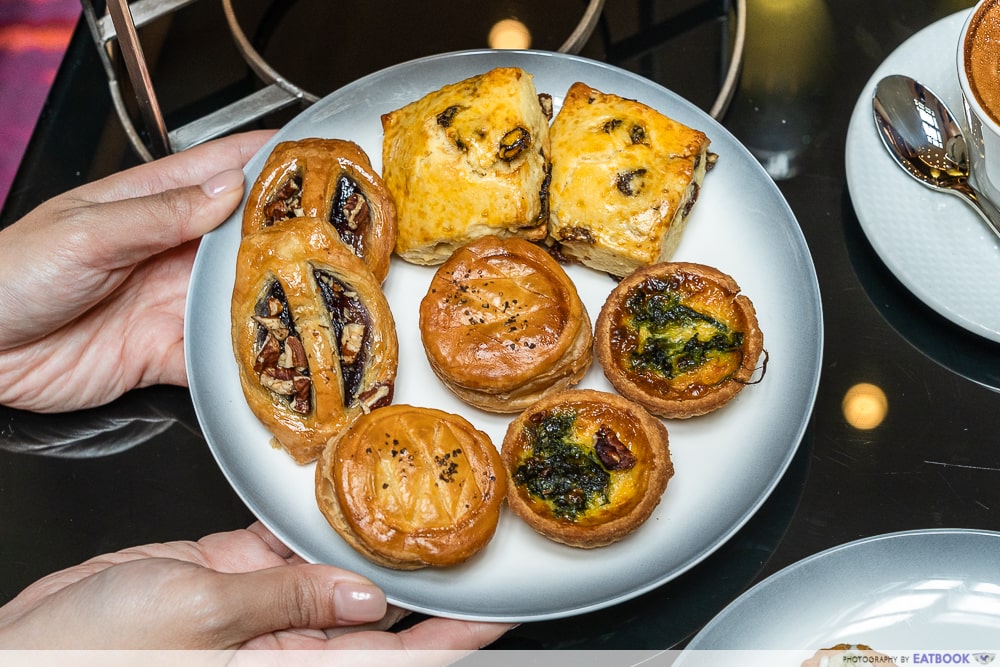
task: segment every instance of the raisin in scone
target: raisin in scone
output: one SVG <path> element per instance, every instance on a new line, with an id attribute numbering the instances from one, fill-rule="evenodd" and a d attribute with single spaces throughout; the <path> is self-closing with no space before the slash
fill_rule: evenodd
<path id="1" fill-rule="evenodd" d="M 383 178 L 396 204 L 398 229 L 395 250 L 400 257 L 414 264 L 435 265 L 443 261 L 457 248 L 482 235 L 514 236 L 537 241 L 546 237 L 549 160 L 549 137 L 548 116 L 534 85 L 532 75 L 518 68 L 497 68 L 483 74 L 445 86 L 401 108 L 383 115 Z"/>
<path id="2" fill-rule="evenodd" d="M 707 170 L 714 164 L 716 156 L 709 151 L 710 139 L 702 132 L 686 126 L 637 101 L 601 92 L 579 82 L 572 84 L 550 130 L 552 146 L 549 235 L 563 255 L 621 278 L 637 268 L 669 259 L 679 243 L 689 213 L 696 200 Z"/>

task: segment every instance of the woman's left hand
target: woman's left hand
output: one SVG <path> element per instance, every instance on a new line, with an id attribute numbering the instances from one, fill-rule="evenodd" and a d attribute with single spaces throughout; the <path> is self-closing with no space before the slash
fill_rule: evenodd
<path id="1" fill-rule="evenodd" d="M 0 404 L 41 412 L 69 411 L 107 403 L 130 389 L 157 384 L 186 385 L 183 344 L 185 302 L 190 273 L 199 238 L 228 218 L 243 198 L 243 166 L 273 132 L 259 131 L 230 136 L 133 168 L 80 187 L 49 200 L 0 233 L 0 375 Z"/>

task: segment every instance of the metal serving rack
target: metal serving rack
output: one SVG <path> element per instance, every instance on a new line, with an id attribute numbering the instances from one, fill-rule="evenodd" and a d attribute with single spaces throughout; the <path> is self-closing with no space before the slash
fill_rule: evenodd
<path id="1" fill-rule="evenodd" d="M 81 0 L 84 14 L 106 73 L 114 106 L 129 140 L 134 149 L 143 160 L 149 161 L 229 133 L 278 111 L 297 105 L 306 106 L 318 101 L 319 97 L 299 87 L 274 69 L 253 46 L 239 24 L 231 0 L 220 0 L 236 47 L 252 71 L 265 85 L 260 89 L 193 121 L 173 129 L 168 128 L 158 101 L 137 29 L 192 4 L 195 0 L 106 0 L 105 13 L 99 13 L 93 0 Z M 742 63 L 746 16 L 746 0 L 733 0 L 736 23 L 734 44 L 720 92 L 709 113 L 717 118 L 724 114 L 734 93 Z M 581 20 L 558 50 L 565 53 L 578 53 L 590 37 L 604 9 L 604 0 L 590 0 Z M 137 127 L 127 104 L 116 61 L 119 52 L 144 128 Z"/>

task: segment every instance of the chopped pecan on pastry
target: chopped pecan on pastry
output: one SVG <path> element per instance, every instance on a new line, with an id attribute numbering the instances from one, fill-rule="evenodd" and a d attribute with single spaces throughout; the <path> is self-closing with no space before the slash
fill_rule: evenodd
<path id="1" fill-rule="evenodd" d="M 395 241 L 396 229 L 395 205 L 379 174 L 373 170 L 368 156 L 356 143 L 339 139 L 306 138 L 301 140 L 281 142 L 275 146 L 250 190 L 243 216 L 243 236 L 296 217 L 320 218 L 329 222 L 340 239 L 358 256 L 362 258 L 380 282 L 386 278 Z"/>
<path id="2" fill-rule="evenodd" d="M 549 129 L 546 108 L 535 88 L 532 75 L 518 68 L 504 67 L 445 86 L 405 106 L 382 116 L 384 135 L 382 160 L 383 178 L 394 199 L 398 215 L 397 255 L 410 262 L 428 265 L 440 264 L 459 246 L 483 235 L 514 236 L 538 241 L 545 238 L 548 213 L 547 193 L 549 174 Z"/>
<path id="3" fill-rule="evenodd" d="M 506 490 L 506 477 L 498 452 L 488 436 L 460 416 L 435 409 L 394 404 L 363 416 L 326 448 L 316 468 L 316 498 L 320 510 L 337 533 L 357 551 L 380 566 L 406 570 L 462 563 L 487 545 L 495 533 Z"/>
<path id="4" fill-rule="evenodd" d="M 572 389 L 543 398 L 520 414 L 509 426 L 503 442 L 501 455 L 508 474 L 508 504 L 512 511 L 545 537 L 575 547 L 590 548 L 608 545 L 633 532 L 648 519 L 659 503 L 673 472 L 667 432 L 661 421 L 653 417 L 641 406 L 616 394 L 588 389 Z"/>
<path id="5" fill-rule="evenodd" d="M 654 414 L 668 418 L 687 418 L 714 411 L 733 399 L 751 380 L 763 350 L 763 338 L 752 302 L 743 294 L 733 278 L 712 267 L 693 263 L 662 263 L 635 271 L 619 283 L 609 295 L 598 317 L 595 329 L 595 348 L 606 377 L 621 394 L 642 404 Z"/>
<path id="6" fill-rule="evenodd" d="M 438 268 L 420 305 L 419 327 L 426 355 L 435 374 L 450 390 L 467 403 L 491 412 L 510 413 L 523 409 L 542 396 L 578 384 L 592 364 L 593 356 L 591 321 L 575 287 L 563 268 L 545 250 L 523 239 L 484 236 L 460 248 Z"/>
<path id="7" fill-rule="evenodd" d="M 710 139 L 702 132 L 688 127 L 639 102 L 601 92 L 579 82 L 572 85 L 551 127 L 551 162 L 549 236 L 561 255 L 620 278 L 640 267 L 670 259 L 681 238 L 689 214 L 696 201 L 707 170 L 714 164 L 716 156 L 709 152 Z"/>
<path id="8" fill-rule="evenodd" d="M 329 439 L 339 434 L 361 414 L 391 403 L 398 360 L 398 347 L 394 321 L 379 283 L 364 263 L 334 237 L 327 222 L 316 218 L 298 217 L 243 237 L 239 248 L 231 310 L 233 343 L 243 391 L 252 411 L 298 464 L 315 460 Z"/>

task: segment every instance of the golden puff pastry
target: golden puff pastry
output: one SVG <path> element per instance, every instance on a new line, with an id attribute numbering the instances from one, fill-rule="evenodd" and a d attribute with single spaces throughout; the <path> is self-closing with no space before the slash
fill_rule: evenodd
<path id="1" fill-rule="evenodd" d="M 702 132 L 688 127 L 637 101 L 601 92 L 579 82 L 572 85 L 551 127 L 552 157 L 549 235 L 564 256 L 620 278 L 640 267 L 668 260 L 676 249 L 708 168 L 714 164 L 716 156 L 709 152 L 710 139 Z"/>
<path id="2" fill-rule="evenodd" d="M 360 259 L 336 239 L 327 222 L 318 218 L 298 217 L 243 237 L 239 248 L 231 310 L 233 343 L 243 391 L 251 410 L 272 433 L 278 445 L 300 464 L 315 460 L 330 439 L 344 430 L 360 415 L 391 402 L 398 361 L 398 345 L 393 317 L 378 281 Z"/>
<path id="3" fill-rule="evenodd" d="M 319 508 L 335 531 L 350 545 L 369 560 L 389 568 L 409 570 L 432 566 L 447 566 L 463 562 L 486 546 L 494 536 L 506 490 L 506 477 L 498 452 L 488 436 L 458 415 L 434 409 L 397 404 L 364 415 L 326 449 L 316 468 L 316 497 Z"/>
<path id="4" fill-rule="evenodd" d="M 323 219 L 329 222 L 339 238 L 358 256 L 362 258 L 380 282 L 384 281 L 388 273 L 396 236 L 396 213 L 393 201 L 379 174 L 372 168 L 368 155 L 355 143 L 339 139 L 308 138 L 278 143 L 269 156 L 260 174 L 251 188 L 244 211 L 242 231 L 246 235 L 259 231 L 287 219 L 304 216 Z"/>
<path id="5" fill-rule="evenodd" d="M 549 148 L 548 106 L 543 107 L 530 74 L 518 68 L 499 68 L 443 87 L 399 109 L 383 115 L 383 178 L 395 201 L 398 215 L 397 255 L 410 262 L 427 265 L 439 264 L 460 246 L 483 235 L 514 236 L 538 241 L 546 237 Z"/>
<path id="6" fill-rule="evenodd" d="M 491 412 L 506 413 L 518 412 L 542 396 L 571 387 L 581 380 L 594 360 L 591 321 L 575 287 L 563 268 L 543 249 L 523 239 L 484 236 L 460 248 L 438 268 L 420 305 L 419 327 L 427 358 L 435 374 L 452 392 L 471 405 Z"/>
<path id="7" fill-rule="evenodd" d="M 502 458 L 509 477 L 507 501 L 512 511 L 545 537 L 574 547 L 595 548 L 616 542 L 639 528 L 650 516 L 659 503 L 674 472 L 670 455 L 668 434 L 662 422 L 649 414 L 643 407 L 616 394 L 588 389 L 573 389 L 544 398 L 518 416 L 509 426 L 502 445 Z"/>
<path id="8" fill-rule="evenodd" d="M 639 270 L 622 280 L 609 295 L 599 315 L 595 329 L 595 345 L 598 359 L 608 379 L 620 393 L 642 404 L 654 414 L 667 418 L 687 418 L 714 411 L 729 402 L 750 382 L 763 349 L 763 338 L 753 304 L 732 277 L 712 267 L 691 263 L 663 263 Z"/>

